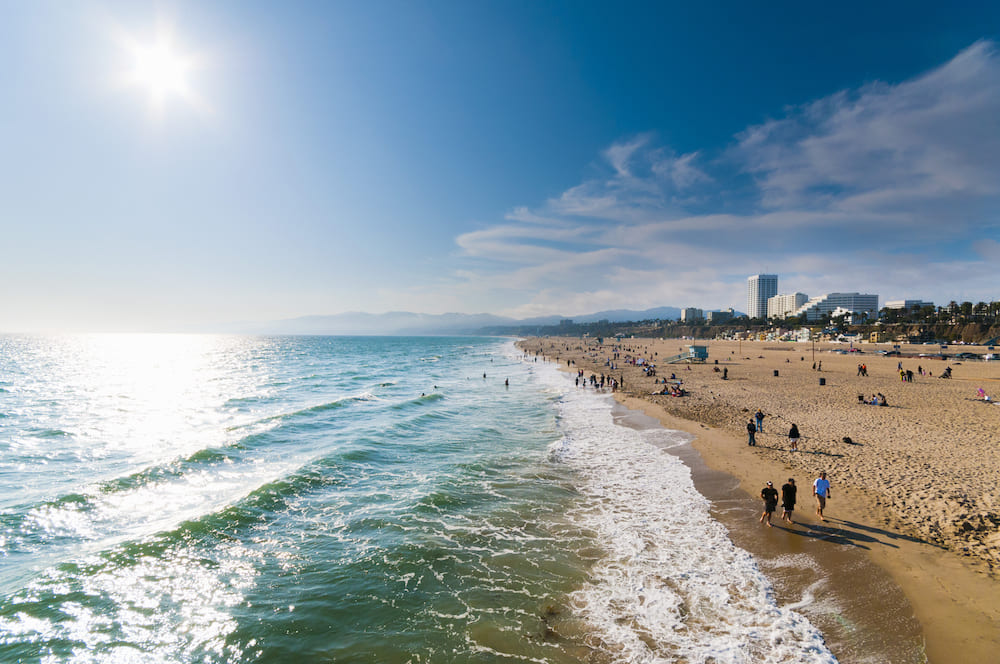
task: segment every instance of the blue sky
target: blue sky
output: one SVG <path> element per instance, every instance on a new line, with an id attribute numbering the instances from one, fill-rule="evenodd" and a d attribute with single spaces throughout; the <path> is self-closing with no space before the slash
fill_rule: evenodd
<path id="1" fill-rule="evenodd" d="M 484 312 L 521 316 L 671 305 L 744 309 L 747 274 L 778 272 L 780 292 L 864 291 L 889 299 L 1000 300 L 1000 7 L 990 4 L 746 3 L 424 2 L 85 2 L 0 0 L 0 168 L 3 259 L 0 263 L 0 331 L 209 329 L 223 323 L 353 311 Z M 156 98 L 137 68 L 137 55 L 166 35 L 181 81 Z"/>

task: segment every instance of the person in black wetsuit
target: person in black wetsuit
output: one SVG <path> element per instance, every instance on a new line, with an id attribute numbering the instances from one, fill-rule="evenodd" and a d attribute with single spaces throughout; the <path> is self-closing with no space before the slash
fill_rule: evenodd
<path id="1" fill-rule="evenodd" d="M 764 502 L 764 510 L 759 521 L 762 523 L 766 523 L 768 527 L 772 527 L 771 521 L 771 517 L 777 505 L 778 499 L 778 492 L 773 486 L 772 482 L 768 481 L 761 492 L 761 497 Z"/>
<path id="2" fill-rule="evenodd" d="M 789 478 L 787 482 L 781 488 L 782 507 L 783 511 L 781 516 L 782 520 L 793 524 L 792 515 L 796 501 L 797 491 L 797 487 L 793 478 Z"/>

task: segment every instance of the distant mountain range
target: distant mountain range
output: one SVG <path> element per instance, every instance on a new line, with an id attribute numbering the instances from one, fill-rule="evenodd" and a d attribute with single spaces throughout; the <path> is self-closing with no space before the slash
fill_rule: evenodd
<path id="1" fill-rule="evenodd" d="M 428 335 L 481 334 L 486 329 L 495 330 L 502 327 L 512 327 L 557 325 L 563 320 L 570 319 L 577 323 L 589 323 L 605 320 L 612 322 L 625 322 L 657 319 L 662 320 L 677 320 L 680 315 L 680 309 L 675 307 L 659 307 L 642 311 L 624 310 L 614 310 L 575 316 L 548 316 L 525 319 L 518 319 L 487 314 L 424 314 L 408 312 L 391 312 L 380 314 L 353 312 L 331 315 L 312 315 L 270 322 L 242 323 L 228 326 L 230 332 L 250 334 L 363 335 L 385 335 L 389 336 Z"/>

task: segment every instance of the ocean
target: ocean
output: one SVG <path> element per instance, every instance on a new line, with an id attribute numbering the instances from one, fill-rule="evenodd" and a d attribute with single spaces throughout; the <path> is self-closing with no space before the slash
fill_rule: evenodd
<path id="1" fill-rule="evenodd" d="M 687 433 L 619 424 L 611 394 L 577 386 L 566 372 L 497 338 L 256 337 L 193 335 L 0 336 L 0 662 L 812 662 L 836 661 L 800 607 L 779 606 L 770 583 L 751 555 L 735 546 L 692 482 L 690 470 L 669 450 L 689 443 Z"/>

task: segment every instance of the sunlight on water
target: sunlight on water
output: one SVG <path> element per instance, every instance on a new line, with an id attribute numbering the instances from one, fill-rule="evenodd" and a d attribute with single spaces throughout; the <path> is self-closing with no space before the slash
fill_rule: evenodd
<path id="1" fill-rule="evenodd" d="M 524 361 L 507 340 L 94 335 L 56 338 L 0 336 L 0 661 L 88 662 L 523 661 L 568 664 L 580 661 L 649 661 L 683 652 L 733 653 L 752 640 L 758 652 L 769 649 L 767 638 L 750 637 L 721 609 L 710 619 L 731 621 L 729 630 L 707 630 L 692 621 L 689 632 L 670 634 L 670 589 L 652 584 L 632 593 L 629 578 L 684 579 L 683 573 L 645 567 L 683 565 L 714 531 L 704 507 L 691 511 L 692 500 L 644 442 L 612 425 L 605 401 L 577 398 L 554 368 Z M 760 632 L 797 644 L 814 637 L 807 626 L 770 606 L 766 586 L 757 582 L 744 595 L 764 607 L 746 611 Z M 646 532 L 674 509 L 698 517 L 685 537 L 664 532 L 647 539 L 619 535 Z M 741 556 L 720 538 L 721 559 L 738 579 L 754 577 L 753 566 L 729 564 Z M 712 557 L 698 578 L 718 577 Z M 675 552 L 655 545 L 666 537 L 677 545 Z"/>

